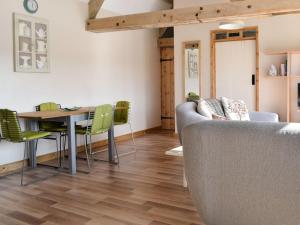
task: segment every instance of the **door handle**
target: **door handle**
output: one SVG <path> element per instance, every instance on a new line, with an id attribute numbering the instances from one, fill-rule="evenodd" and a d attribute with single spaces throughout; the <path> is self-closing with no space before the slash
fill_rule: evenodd
<path id="1" fill-rule="evenodd" d="M 255 86 L 256 84 L 255 74 L 252 74 L 252 86 Z"/>

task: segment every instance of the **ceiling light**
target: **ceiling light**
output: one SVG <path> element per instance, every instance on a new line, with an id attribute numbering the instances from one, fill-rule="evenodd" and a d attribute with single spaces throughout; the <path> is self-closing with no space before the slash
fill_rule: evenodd
<path id="1" fill-rule="evenodd" d="M 227 30 L 231 30 L 240 29 L 245 27 L 245 25 L 244 21 L 224 21 L 226 22 L 222 22 L 219 24 L 219 28 L 222 29 Z"/>

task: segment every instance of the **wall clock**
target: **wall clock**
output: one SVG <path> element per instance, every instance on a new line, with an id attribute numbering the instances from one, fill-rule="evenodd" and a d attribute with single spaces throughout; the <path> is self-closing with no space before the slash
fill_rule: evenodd
<path id="1" fill-rule="evenodd" d="M 34 12 L 35 14 L 38 10 L 38 4 L 36 0 L 24 0 L 23 4 L 26 11 L 33 14 Z"/>

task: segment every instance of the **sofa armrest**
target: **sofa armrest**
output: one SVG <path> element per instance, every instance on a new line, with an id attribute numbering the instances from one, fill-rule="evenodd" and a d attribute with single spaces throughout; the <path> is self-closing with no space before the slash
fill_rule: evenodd
<path id="1" fill-rule="evenodd" d="M 256 122 L 279 122 L 279 118 L 278 114 L 274 113 L 266 112 L 249 112 L 250 120 Z"/>
<path id="2" fill-rule="evenodd" d="M 196 103 L 192 102 L 186 102 L 176 107 L 176 117 L 177 129 L 179 136 L 180 142 L 182 145 L 182 132 L 183 128 L 191 124 L 197 123 L 203 121 L 209 120 L 209 118 L 203 116 L 198 113 L 197 112 L 197 107 Z"/>

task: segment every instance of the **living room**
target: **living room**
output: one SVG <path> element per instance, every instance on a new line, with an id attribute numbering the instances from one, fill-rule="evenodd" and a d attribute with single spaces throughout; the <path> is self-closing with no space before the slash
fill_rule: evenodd
<path id="1" fill-rule="evenodd" d="M 214 225 L 300 225 L 300 163 L 300 124 L 300 29 L 300 0 L 151 0 L 147 1 L 97 0 L 3 0 L 0 10 L 0 138 L 0 224 L 87 225 Z"/>

